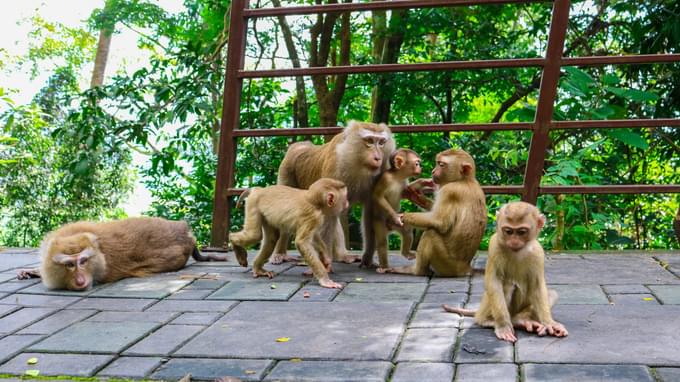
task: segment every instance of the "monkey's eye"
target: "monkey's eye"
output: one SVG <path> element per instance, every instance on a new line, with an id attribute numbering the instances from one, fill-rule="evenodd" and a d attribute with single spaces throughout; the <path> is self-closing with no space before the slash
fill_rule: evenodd
<path id="1" fill-rule="evenodd" d="M 437 165 L 440 167 L 444 167 L 445 165 L 445 163 L 443 162 L 437 162 Z"/>
<path id="2" fill-rule="evenodd" d="M 379 141 L 378 139 L 378 143 L 377 141 L 379 147 L 383 147 L 385 145 L 386 141 L 385 139 L 380 139 Z"/>
<path id="3" fill-rule="evenodd" d="M 371 147 L 373 144 L 373 139 L 371 138 L 364 138 L 364 142 L 367 147 Z"/>
<path id="4" fill-rule="evenodd" d="M 72 270 L 75 269 L 75 263 L 73 262 L 67 262 L 64 264 L 65 266 L 68 270 Z"/>
<path id="5" fill-rule="evenodd" d="M 82 266 L 87 263 L 88 259 L 87 257 L 80 257 L 78 260 L 78 265 L 81 266 Z"/>
<path id="6" fill-rule="evenodd" d="M 505 227 L 507 228 L 503 228 L 502 230 L 504 234 L 509 236 L 513 234 L 514 232 L 515 231 L 511 228 Z"/>
<path id="7" fill-rule="evenodd" d="M 528 229 L 524 228 L 519 228 L 518 230 L 517 228 L 517 233 L 519 236 L 523 236 L 527 234 L 528 233 Z"/>

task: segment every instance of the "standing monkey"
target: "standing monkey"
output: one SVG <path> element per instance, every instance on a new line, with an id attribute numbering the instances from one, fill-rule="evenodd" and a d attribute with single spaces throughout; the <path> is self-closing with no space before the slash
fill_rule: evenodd
<path id="1" fill-rule="evenodd" d="M 439 187 L 430 212 L 404 213 L 402 220 L 405 225 L 411 225 L 424 230 L 417 248 L 415 264 L 399 267 L 386 268 L 385 272 L 421 275 L 428 275 L 431 269 L 438 276 L 451 277 L 462 276 L 471 271 L 470 261 L 474 256 L 480 244 L 486 226 L 487 212 L 485 204 L 485 196 L 475 177 L 475 164 L 473 159 L 466 151 L 450 149 L 437 154 L 435 167 L 432 172 L 432 181 Z"/>
<path id="2" fill-rule="evenodd" d="M 381 175 L 373 190 L 373 201 L 376 207 L 374 211 L 373 222 L 379 262 L 378 272 L 382 272 L 388 266 L 388 231 L 397 230 L 401 236 L 401 254 L 408 259 L 414 259 L 416 254 L 411 251 L 413 240 L 413 227 L 403 224 L 398 213 L 402 196 L 409 185 L 406 181 L 411 177 L 418 177 L 421 173 L 421 160 L 417 153 L 412 150 L 402 148 L 395 151 L 390 157 L 390 169 Z"/>
<path id="3" fill-rule="evenodd" d="M 567 328 L 552 319 L 551 309 L 557 299 L 557 292 L 547 289 L 544 276 L 544 253 L 541 245 L 536 239 L 545 222 L 545 218 L 534 205 L 523 202 L 512 202 L 504 206 L 498 211 L 496 233 L 490 238 L 489 253 L 485 273 L 485 289 L 479 310 L 475 311 L 442 305 L 444 309 L 449 312 L 470 316 L 474 315 L 476 323 L 482 326 L 493 327 L 498 338 L 512 343 L 517 340 L 513 327 L 536 333 L 540 336 L 547 334 L 558 337 L 568 336 Z"/>
<path id="4" fill-rule="evenodd" d="M 246 209 L 244 227 L 242 231 L 230 234 L 229 239 L 238 257 L 243 258 L 247 256 L 246 247 L 261 240 L 260 251 L 253 263 L 253 277 L 266 276 L 272 279 L 273 273 L 265 270 L 263 266 L 269 259 L 279 236 L 284 233 L 295 235 L 295 244 L 322 287 L 331 288 L 342 288 L 341 284 L 332 281 L 328 276 L 331 261 L 328 257 L 328 251 L 321 234 L 325 225 L 336 220 L 343 210 L 348 209 L 347 189 L 342 182 L 328 178 L 321 178 L 315 182 L 306 190 L 279 185 L 262 188 L 253 188 L 247 191 L 250 195 L 246 200 Z"/>
<path id="5" fill-rule="evenodd" d="M 177 271 L 186 265 L 189 255 L 198 261 L 218 260 L 225 261 L 222 257 L 201 255 L 196 246 L 196 241 L 185 221 L 171 221 L 159 218 L 143 217 L 97 223 L 84 221 L 68 224 L 46 235 L 40 247 L 41 264 L 38 272 L 32 271 L 21 273 L 20 277 L 39 275 L 47 288 L 52 289 L 85 290 L 91 287 L 94 282 L 101 283 L 111 282 L 128 277 L 141 277 L 154 273 Z"/>
<path id="6" fill-rule="evenodd" d="M 390 129 L 384 124 L 350 121 L 347 127 L 329 142 L 319 146 L 307 141 L 296 143 L 291 145 L 280 165 L 277 184 L 306 189 L 317 179 L 324 177 L 340 180 L 347 186 L 349 202 L 363 204 L 362 226 L 364 245 L 364 254 L 361 265 L 372 265 L 372 257 L 375 250 L 375 238 L 371 221 L 373 210 L 371 191 L 377 176 L 387 168 L 389 155 L 394 151 L 395 145 Z M 347 254 L 343 230 L 338 217 L 333 224 L 329 224 L 323 237 L 332 249 L 333 259 L 337 261 L 354 262 L 356 258 Z M 283 233 L 278 241 L 272 263 L 293 260 L 286 255 L 288 236 Z"/>

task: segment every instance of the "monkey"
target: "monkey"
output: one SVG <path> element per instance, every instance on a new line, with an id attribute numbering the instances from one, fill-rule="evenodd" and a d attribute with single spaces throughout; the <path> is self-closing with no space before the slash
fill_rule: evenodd
<path id="1" fill-rule="evenodd" d="M 378 175 L 387 169 L 389 156 L 395 149 L 395 143 L 390 130 L 386 124 L 350 121 L 344 130 L 333 137 L 331 141 L 323 145 L 315 145 L 308 141 L 295 143 L 290 145 L 279 167 L 277 184 L 298 188 L 308 188 L 315 180 L 324 177 L 340 180 L 347 186 L 350 205 L 358 203 L 363 206 L 362 217 L 363 248 L 364 252 L 361 261 L 363 266 L 370 266 L 375 248 L 375 237 L 371 220 L 373 212 L 372 189 Z M 355 256 L 347 255 L 344 233 L 338 217 L 335 224 L 330 224 L 324 239 L 330 244 L 334 261 L 353 262 L 358 260 Z M 288 236 L 283 232 L 277 244 L 272 263 L 298 260 L 286 255 Z"/>
<path id="2" fill-rule="evenodd" d="M 420 176 L 421 172 L 421 160 L 418 154 L 411 149 L 399 148 L 389 158 L 390 168 L 380 176 L 373 190 L 373 202 L 376 206 L 373 217 L 373 222 L 379 262 L 378 272 L 381 273 L 388 266 L 388 258 L 387 237 L 389 231 L 396 230 L 402 236 L 401 249 L 401 254 L 408 259 L 414 259 L 416 254 L 411 251 L 411 246 L 413 242 L 413 228 L 403 224 L 397 213 L 402 196 L 409 186 L 407 182 L 408 178 Z"/>
<path id="3" fill-rule="evenodd" d="M 82 221 L 68 224 L 46 235 L 42 242 L 39 251 L 42 262 L 37 270 L 21 271 L 18 278 L 41 277 L 44 284 L 48 289 L 63 289 L 81 291 L 91 288 L 94 283 L 107 283 L 130 277 L 142 277 L 154 273 L 177 271 L 184 267 L 190 255 L 197 261 L 227 261 L 222 257 L 201 255 L 196 246 L 196 240 L 192 234 L 187 223 L 183 221 L 173 221 L 152 217 L 139 217 L 107 222 L 92 222 Z"/>
<path id="4" fill-rule="evenodd" d="M 261 240 L 260 250 L 254 261 L 252 269 L 254 277 L 264 276 L 272 278 L 274 273 L 265 270 L 263 266 L 270 258 L 277 240 L 283 232 L 295 235 L 295 245 L 322 287 L 341 289 L 342 285 L 331 280 L 328 275 L 331 259 L 321 234 L 327 222 L 334 221 L 349 205 L 346 186 L 340 181 L 328 178 L 320 178 L 306 190 L 280 185 L 276 185 L 263 188 L 251 188 L 246 203 L 245 220 L 243 230 L 229 235 L 229 239 L 236 253 L 245 256 L 246 247 Z"/>
<path id="5" fill-rule="evenodd" d="M 497 214 L 497 222 L 496 231 L 490 239 L 485 276 L 485 288 L 479 310 L 475 311 L 443 305 L 445 311 L 474 317 L 477 324 L 487 327 L 493 327 L 497 338 L 511 342 L 517 341 L 513 327 L 536 333 L 540 336 L 548 334 L 552 336 L 563 337 L 568 335 L 566 328 L 552 318 L 551 309 L 558 297 L 557 292 L 547 289 L 544 274 L 544 251 L 537 239 L 538 234 L 545 224 L 546 219 L 535 206 L 525 202 L 510 202 L 500 208 Z"/>
<path id="6" fill-rule="evenodd" d="M 432 181 L 437 189 L 434 202 L 430 211 L 424 212 L 405 213 L 401 215 L 403 224 L 413 226 L 424 230 L 416 250 L 415 264 L 386 268 L 384 272 L 411 274 L 423 276 L 433 271 L 436 276 L 453 277 L 467 275 L 472 269 L 470 263 L 479 246 L 486 227 L 487 213 L 484 194 L 475 177 L 475 161 L 466 151 L 457 149 L 450 149 L 437 154 L 435 166 L 432 172 Z"/>

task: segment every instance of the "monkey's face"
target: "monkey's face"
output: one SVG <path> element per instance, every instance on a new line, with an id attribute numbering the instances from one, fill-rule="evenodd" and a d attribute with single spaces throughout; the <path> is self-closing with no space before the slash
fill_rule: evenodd
<path id="1" fill-rule="evenodd" d="M 450 168 L 452 164 L 449 156 L 437 155 L 435 163 L 435 166 L 432 171 L 432 178 L 433 182 L 439 185 L 445 184 L 449 182 L 447 174 L 452 173 Z"/>
<path id="2" fill-rule="evenodd" d="M 64 285 L 66 289 L 71 290 L 80 291 L 89 289 L 92 285 L 93 281 L 91 260 L 99 254 L 96 244 L 90 236 L 95 237 L 91 234 L 80 234 L 69 237 L 63 238 L 53 244 L 51 259 L 55 266 L 60 269 L 61 276 Z"/>
<path id="3" fill-rule="evenodd" d="M 412 155 L 410 155 L 407 164 L 409 167 L 409 172 L 411 176 L 418 177 L 422 172 L 421 160 L 418 156 Z"/>
<path id="4" fill-rule="evenodd" d="M 532 231 L 532 227 L 528 225 L 523 225 L 515 226 L 507 224 L 500 227 L 499 234 L 501 235 L 502 241 L 506 247 L 513 251 L 518 251 L 525 247 L 527 243 L 531 240 L 530 233 Z"/>

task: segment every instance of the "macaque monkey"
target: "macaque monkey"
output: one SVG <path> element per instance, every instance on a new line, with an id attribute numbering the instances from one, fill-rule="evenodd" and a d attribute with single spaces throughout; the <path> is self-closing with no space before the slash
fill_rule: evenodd
<path id="1" fill-rule="evenodd" d="M 372 189 L 377 176 L 387 168 L 389 155 L 395 150 L 395 144 L 390 129 L 384 124 L 350 121 L 346 128 L 329 142 L 323 145 L 315 145 L 308 141 L 292 144 L 281 163 L 278 172 L 278 184 L 305 189 L 318 179 L 324 177 L 340 180 L 347 186 L 349 202 L 363 204 L 362 226 L 364 245 L 364 253 L 361 265 L 371 265 L 375 246 L 375 237 L 371 220 L 373 214 Z M 338 217 L 334 224 L 330 225 L 324 237 L 325 241 L 332 247 L 333 259 L 337 261 L 352 262 L 359 260 L 354 256 L 347 255 L 344 233 Z M 285 261 L 298 260 L 286 255 L 288 240 L 287 234 L 282 233 L 277 244 L 272 263 L 278 263 Z"/>
<path id="2" fill-rule="evenodd" d="M 272 279 L 273 273 L 265 270 L 263 266 L 270 258 L 277 240 L 282 233 L 294 234 L 296 246 L 322 287 L 331 288 L 342 288 L 342 285 L 331 280 L 328 275 L 331 261 L 324 241 L 321 235 L 325 225 L 336 220 L 343 210 L 349 207 L 347 196 L 347 189 L 343 183 L 335 179 L 321 178 L 315 182 L 306 190 L 279 185 L 262 188 L 253 188 L 246 192 L 250 194 L 246 201 L 246 207 L 244 227 L 242 231 L 230 234 L 229 238 L 236 253 L 242 257 L 247 256 L 246 247 L 261 240 L 261 247 L 253 265 L 253 277 L 266 276 Z"/>
<path id="3" fill-rule="evenodd" d="M 432 179 L 438 189 L 430 212 L 404 213 L 402 217 L 403 224 L 417 227 L 424 230 L 417 248 L 415 264 L 399 267 L 391 267 L 384 270 L 389 273 L 401 273 L 419 275 L 428 275 L 432 269 L 437 276 L 451 277 L 464 276 L 472 270 L 470 263 L 479 246 L 486 226 L 487 212 L 485 204 L 485 196 L 475 177 L 475 164 L 473 159 L 466 151 L 450 149 L 437 154 L 435 167 L 432 172 Z"/>
<path id="4" fill-rule="evenodd" d="M 81 291 L 89 288 L 95 283 L 107 283 L 130 277 L 142 277 L 154 273 L 177 271 L 184 267 L 190 255 L 199 261 L 215 260 L 226 261 L 223 257 L 201 255 L 196 246 L 196 241 L 185 221 L 171 221 L 159 218 L 142 217 L 106 222 L 77 222 L 66 225 L 46 235 L 40 247 L 41 264 L 39 270 L 20 273 L 20 278 L 28 276 L 40 276 L 45 286 L 50 289 L 63 289 Z"/>
<path id="5" fill-rule="evenodd" d="M 480 307 L 477 311 L 442 305 L 446 311 L 474 317 L 477 324 L 487 327 L 493 327 L 497 338 L 514 343 L 517 339 L 513 327 L 536 333 L 540 336 L 548 334 L 552 336 L 563 337 L 568 335 L 566 328 L 552 318 L 551 309 L 557 299 L 557 292 L 547 289 L 544 276 L 544 252 L 537 238 L 539 232 L 545 224 L 545 218 L 534 205 L 523 202 L 512 202 L 504 206 L 498 211 L 496 233 L 490 238 L 489 253 L 485 273 L 485 288 Z"/>
<path id="6" fill-rule="evenodd" d="M 401 148 L 395 151 L 390 157 L 390 169 L 382 174 L 378 180 L 373 190 L 373 201 L 376 207 L 374 211 L 373 222 L 379 262 L 378 272 L 381 273 L 388 266 L 388 231 L 398 231 L 402 237 L 401 246 L 401 254 L 408 259 L 415 259 L 415 253 L 411 251 L 413 240 L 413 228 L 403 224 L 397 212 L 400 208 L 400 201 L 404 193 L 409 186 L 407 180 L 411 177 L 418 177 L 421 173 L 421 160 L 417 153 L 408 149 Z"/>

